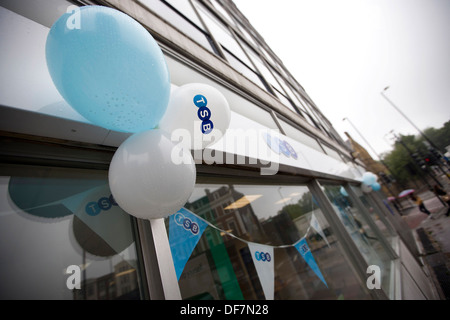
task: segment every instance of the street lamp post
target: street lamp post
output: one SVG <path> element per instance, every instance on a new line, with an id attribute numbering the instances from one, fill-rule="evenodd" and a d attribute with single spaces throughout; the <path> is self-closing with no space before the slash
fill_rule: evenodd
<path id="1" fill-rule="evenodd" d="M 401 114 L 411 125 L 415 128 L 431 147 L 432 148 L 433 148 L 438 152 L 440 151 L 439 150 L 435 144 L 424 134 L 424 132 L 419 129 L 402 111 L 384 94 L 389 88 L 389 86 L 388 86 L 383 89 L 380 94 L 387 100 L 389 104 Z M 446 174 L 446 172 L 442 169 L 440 164 L 438 163 L 437 165 L 439 169 L 442 173 L 448 177 Z"/>
<path id="2" fill-rule="evenodd" d="M 351 125 L 354 129 L 369 147 L 378 158 L 383 166 L 390 172 L 391 176 L 393 176 L 392 170 L 390 170 L 390 169 L 384 161 L 377 153 L 368 142 L 364 137 L 354 125 L 346 116 L 345 118 L 344 116 L 343 121 L 347 120 Z M 388 183 L 385 183 L 387 189 L 394 195 L 394 194 L 390 189 L 388 185 Z"/>
<path id="3" fill-rule="evenodd" d="M 344 116 L 343 121 L 347 120 L 351 125 L 353 128 L 359 135 L 374 153 L 379 159 L 381 161 L 382 161 L 381 158 L 368 142 L 364 137 L 354 125 L 346 116 L 345 118 Z"/>
<path id="4" fill-rule="evenodd" d="M 439 150 L 437 148 L 431 140 L 414 124 L 398 107 L 384 94 L 389 88 L 389 86 L 388 86 L 383 89 L 380 94 L 386 99 L 391 106 L 395 109 L 412 125 L 420 134 L 431 146 L 437 150 Z"/>

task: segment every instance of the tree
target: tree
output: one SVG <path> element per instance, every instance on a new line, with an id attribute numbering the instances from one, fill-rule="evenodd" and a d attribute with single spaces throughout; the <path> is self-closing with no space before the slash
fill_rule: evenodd
<path id="1" fill-rule="evenodd" d="M 430 153 L 428 142 L 420 135 L 400 135 L 393 147 L 393 150 L 386 154 L 384 154 L 384 161 L 390 169 L 391 172 L 400 184 L 406 185 L 407 184 L 423 178 L 425 170 L 421 169 L 422 164 L 421 159 L 426 163 L 425 159 L 430 157 Z M 450 145 L 450 121 L 447 121 L 442 128 L 437 129 L 433 128 L 428 128 L 423 131 L 427 138 L 437 147 L 439 152 L 445 153 L 445 147 Z"/>
<path id="2" fill-rule="evenodd" d="M 296 204 L 290 204 L 283 207 L 281 211 L 286 211 L 284 212 L 288 213 L 292 220 L 293 220 L 303 215 L 312 211 L 318 206 L 313 203 L 312 194 L 309 192 L 305 192 Z"/>

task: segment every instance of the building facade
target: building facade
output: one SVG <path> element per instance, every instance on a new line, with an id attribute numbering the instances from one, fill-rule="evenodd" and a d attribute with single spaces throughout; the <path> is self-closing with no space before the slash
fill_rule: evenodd
<path id="1" fill-rule="evenodd" d="M 263 256 L 273 264 L 273 298 L 286 300 L 329 299 L 437 299 L 436 290 L 418 258 L 414 236 L 386 201 L 383 192 L 362 193 L 360 186 L 362 174 L 368 169 L 351 157 L 352 152 L 302 87 L 231 0 L 113 0 L 91 1 L 43 0 L 0 0 L 1 73 L 0 78 L 0 166 L 1 170 L 0 247 L 0 299 L 264 299 L 268 297 L 267 284 L 262 279 L 251 249 L 256 244 L 270 248 L 272 255 Z M 169 218 L 150 220 L 136 219 L 122 210 L 115 201 L 108 186 L 108 168 L 115 149 L 132 134 L 108 130 L 90 123 L 71 108 L 60 95 L 51 80 L 45 60 L 46 37 L 52 24 L 71 7 L 100 4 L 122 11 L 143 25 L 157 42 L 165 57 L 173 88 L 195 82 L 208 84 L 218 89 L 226 98 L 231 108 L 230 132 L 251 129 L 258 133 L 257 149 L 243 143 L 239 148 L 211 147 L 213 155 L 222 152 L 223 157 L 234 161 L 212 162 L 203 154 L 195 154 L 197 175 L 195 188 L 184 208 L 205 221 L 207 226 L 189 257 L 179 278 L 175 274 L 169 236 Z M 381 286 L 374 288 L 367 284 L 369 266 L 379 266 Z M 313 255 L 314 265 L 300 254 L 296 245 L 303 240 L 307 243 L 305 254 Z M 269 131 L 279 134 L 276 139 L 267 139 Z M 262 174 L 269 167 L 277 169 Z"/>

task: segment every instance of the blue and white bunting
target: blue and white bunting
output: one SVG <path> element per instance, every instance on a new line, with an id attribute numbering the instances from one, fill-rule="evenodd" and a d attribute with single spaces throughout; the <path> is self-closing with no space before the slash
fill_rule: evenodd
<path id="1" fill-rule="evenodd" d="M 252 257 L 263 291 L 265 295 L 266 300 L 274 300 L 274 260 L 273 247 L 249 242 L 248 244 Z"/>
<path id="2" fill-rule="evenodd" d="M 208 224 L 207 223 L 185 208 L 181 208 L 177 213 L 171 215 L 169 219 L 169 242 L 177 277 L 178 281 L 185 266 Z"/>
<path id="3" fill-rule="evenodd" d="M 316 262 L 306 241 L 306 238 L 302 238 L 300 241 L 295 244 L 295 247 L 299 252 L 306 262 L 325 285 L 328 287 L 328 286 Z"/>

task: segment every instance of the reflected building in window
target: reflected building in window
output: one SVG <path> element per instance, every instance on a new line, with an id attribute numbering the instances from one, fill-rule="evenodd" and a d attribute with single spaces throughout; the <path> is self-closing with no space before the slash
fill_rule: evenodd
<path id="1" fill-rule="evenodd" d="M 137 274 L 136 269 L 131 265 L 137 261 L 122 261 L 113 266 L 114 270 L 115 271 L 97 278 L 90 278 L 86 279 L 81 282 L 81 289 L 73 289 L 73 296 L 74 300 L 134 300 L 139 299 L 139 292 Z"/>

